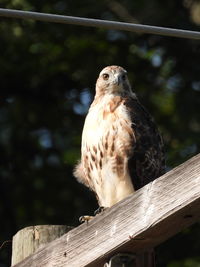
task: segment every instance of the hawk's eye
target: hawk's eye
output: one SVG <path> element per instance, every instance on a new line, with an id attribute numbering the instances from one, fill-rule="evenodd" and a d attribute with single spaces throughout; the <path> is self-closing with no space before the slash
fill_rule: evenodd
<path id="1" fill-rule="evenodd" d="M 103 79 L 106 80 L 108 80 L 109 76 L 109 74 L 105 73 L 103 75 Z"/>
<path id="2" fill-rule="evenodd" d="M 122 77 L 123 82 L 126 78 L 126 75 L 124 73 L 122 76 Z"/>

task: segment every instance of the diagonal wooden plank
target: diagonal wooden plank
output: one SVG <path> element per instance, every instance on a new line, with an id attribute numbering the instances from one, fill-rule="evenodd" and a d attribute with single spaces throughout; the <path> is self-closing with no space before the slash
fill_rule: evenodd
<path id="1" fill-rule="evenodd" d="M 144 250 L 157 245 L 193 223 L 197 222 L 200 218 L 200 154 L 197 155 L 136 192 L 135 193 L 106 211 L 92 219 L 88 224 L 84 223 L 38 251 L 15 266 L 16 267 L 23 267 L 27 266 L 36 267 L 48 267 L 52 266 L 56 267 L 67 266 L 72 267 L 91 266 L 102 266 L 106 259 L 118 252 L 136 252 Z"/>

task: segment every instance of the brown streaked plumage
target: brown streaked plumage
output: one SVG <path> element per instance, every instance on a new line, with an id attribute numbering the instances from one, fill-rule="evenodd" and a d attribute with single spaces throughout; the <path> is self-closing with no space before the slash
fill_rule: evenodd
<path id="1" fill-rule="evenodd" d="M 96 84 L 96 95 L 87 115 L 84 126 L 82 136 L 82 153 L 81 160 L 77 165 L 74 172 L 76 178 L 95 192 L 100 206 L 109 207 L 113 205 L 146 184 L 163 174 L 165 170 L 165 163 L 163 145 L 162 139 L 152 118 L 145 108 L 141 105 L 136 96 L 131 89 L 127 76 L 127 72 L 121 67 L 117 66 L 108 66 L 101 71 Z"/>

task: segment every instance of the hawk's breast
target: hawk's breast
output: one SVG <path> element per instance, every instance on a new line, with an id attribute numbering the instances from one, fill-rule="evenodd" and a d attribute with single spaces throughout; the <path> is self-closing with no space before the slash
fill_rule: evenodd
<path id="1" fill-rule="evenodd" d="M 123 103 L 123 99 L 119 96 L 109 96 L 111 95 L 102 97 L 102 100 L 92 105 L 86 118 L 82 138 L 82 162 L 84 169 L 85 175 L 92 190 L 96 192 L 100 206 L 109 207 L 132 193 L 134 190 L 129 173 L 128 166 L 128 160 L 133 151 L 135 140 L 134 132 L 133 132 L 131 119 L 127 109 Z"/>

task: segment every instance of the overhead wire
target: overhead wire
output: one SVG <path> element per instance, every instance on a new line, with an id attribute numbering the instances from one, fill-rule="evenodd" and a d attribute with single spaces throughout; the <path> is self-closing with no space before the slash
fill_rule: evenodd
<path id="1" fill-rule="evenodd" d="M 140 33 L 154 34 L 158 35 L 175 37 L 193 39 L 200 39 L 200 32 L 187 30 L 170 28 L 154 26 L 139 24 L 129 23 L 114 21 L 97 19 L 78 17 L 61 15 L 46 13 L 34 12 L 0 8 L 0 17 L 5 17 L 23 19 L 30 19 L 49 22 L 68 24 L 84 26 L 93 27 L 98 27 L 115 30 L 121 30 Z"/>

